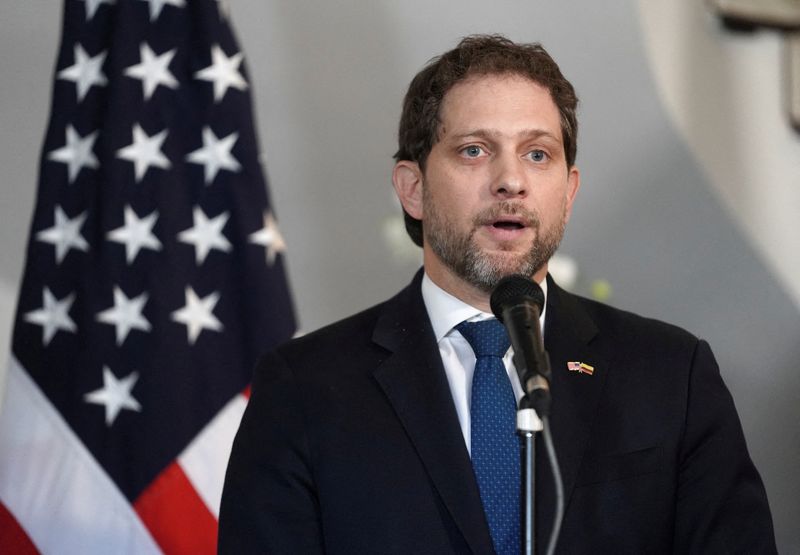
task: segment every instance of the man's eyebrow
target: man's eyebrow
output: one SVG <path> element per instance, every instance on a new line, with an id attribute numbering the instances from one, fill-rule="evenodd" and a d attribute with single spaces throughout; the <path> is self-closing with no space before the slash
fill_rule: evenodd
<path id="1" fill-rule="evenodd" d="M 491 140 L 495 140 L 505 135 L 500 130 L 488 128 L 478 128 L 460 132 L 455 132 L 449 135 L 449 139 L 454 140 L 459 140 L 473 137 Z M 533 129 L 526 129 L 521 131 L 516 134 L 516 138 L 531 139 L 537 139 L 542 138 L 561 143 L 561 137 L 555 135 L 549 131 L 542 129 Z"/>

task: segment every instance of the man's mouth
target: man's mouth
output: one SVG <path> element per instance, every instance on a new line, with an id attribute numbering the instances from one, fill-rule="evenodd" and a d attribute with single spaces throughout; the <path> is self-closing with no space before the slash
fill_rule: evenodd
<path id="1" fill-rule="evenodd" d="M 525 227 L 521 221 L 516 220 L 504 219 L 499 220 L 495 221 L 491 224 L 494 228 L 506 230 L 519 230 Z"/>
<path id="2" fill-rule="evenodd" d="M 539 222 L 535 213 L 516 204 L 508 203 L 502 203 L 484 211 L 476 220 L 476 224 L 489 232 L 495 239 L 503 241 L 510 240 L 516 240 L 523 236 L 528 228 L 537 230 Z"/>

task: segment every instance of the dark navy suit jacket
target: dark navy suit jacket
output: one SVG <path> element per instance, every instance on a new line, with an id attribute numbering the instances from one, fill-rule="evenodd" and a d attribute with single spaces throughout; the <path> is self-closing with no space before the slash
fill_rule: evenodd
<path id="1" fill-rule="evenodd" d="M 286 344 L 262 358 L 255 373 L 251 398 L 233 447 L 220 512 L 219 549 L 222 554 L 276 553 L 299 554 L 327 553 L 336 554 L 396 553 L 401 554 L 493 553 L 492 544 L 471 465 L 420 288 L 421 272 L 410 286 L 385 303 Z M 557 553 L 775 553 L 774 534 L 764 488 L 748 454 L 737 413 L 707 343 L 673 326 L 647 319 L 566 293 L 550 280 L 548 286 L 545 336 L 553 373 L 551 426 L 565 487 L 566 507 Z M 553 488 L 543 449 L 537 449 L 537 540 L 542 552 L 552 523 Z M 569 361 L 583 362 L 595 368 L 592 374 L 568 371 Z"/>

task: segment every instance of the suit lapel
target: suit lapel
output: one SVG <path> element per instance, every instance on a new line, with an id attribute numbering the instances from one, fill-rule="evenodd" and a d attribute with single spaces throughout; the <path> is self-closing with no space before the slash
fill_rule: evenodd
<path id="1" fill-rule="evenodd" d="M 565 500 L 567 505 L 573 489 L 582 458 L 595 420 L 594 416 L 596 412 L 608 371 L 608 363 L 591 344 L 598 332 L 594 323 L 573 296 L 560 289 L 548 275 L 548 303 L 545 327 L 545 346 L 550 358 L 552 374 L 551 384 L 552 400 L 551 425 L 554 443 L 564 484 Z M 586 367 L 583 371 L 569 370 L 569 362 L 583 363 L 592 367 L 591 375 Z M 552 487 L 547 487 L 540 502 L 545 506 L 551 506 Z M 550 511 L 544 510 L 539 513 L 550 521 L 551 517 Z M 546 473 L 547 479 L 538 483 L 550 484 L 549 466 Z"/>
<path id="2" fill-rule="evenodd" d="M 373 340 L 393 353 L 375 370 L 374 375 L 387 397 L 419 455 L 436 489 L 466 541 L 474 552 L 489 552 L 493 549 L 470 459 L 464 443 L 452 397 L 420 290 L 421 271 L 410 286 L 387 304 L 386 308 L 376 325 Z"/>

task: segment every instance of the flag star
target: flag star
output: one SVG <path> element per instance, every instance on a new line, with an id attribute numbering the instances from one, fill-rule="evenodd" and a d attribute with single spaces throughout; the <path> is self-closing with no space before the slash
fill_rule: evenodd
<path id="1" fill-rule="evenodd" d="M 23 319 L 27 322 L 38 325 L 43 326 L 43 345 L 47 346 L 55 334 L 59 331 L 65 331 L 73 333 L 77 332 L 77 327 L 74 321 L 70 318 L 68 314 L 75 299 L 75 293 L 71 294 L 59 301 L 46 286 L 43 291 L 43 307 L 25 314 Z"/>
<path id="2" fill-rule="evenodd" d="M 162 9 L 164 5 L 171 5 L 177 7 L 185 7 L 185 0 L 142 0 L 148 2 L 149 2 L 149 7 L 150 21 L 156 20 L 159 16 Z"/>
<path id="3" fill-rule="evenodd" d="M 83 395 L 86 402 L 105 406 L 105 420 L 107 427 L 111 426 L 122 409 L 128 409 L 140 413 L 141 407 L 138 401 L 132 396 L 131 392 L 139 377 L 137 372 L 132 372 L 124 378 L 118 380 L 108 367 L 103 366 L 103 387 Z"/>
<path id="4" fill-rule="evenodd" d="M 86 5 L 86 21 L 91 20 L 99 7 L 102 3 L 113 4 L 116 0 L 84 0 Z"/>
<path id="5" fill-rule="evenodd" d="M 212 312 L 220 298 L 219 292 L 214 292 L 201 299 L 196 294 L 190 286 L 187 286 L 185 290 L 185 297 L 186 303 L 184 307 L 171 313 L 172 320 L 178 322 L 187 326 L 188 341 L 192 346 L 196 342 L 197 338 L 203 329 L 209 329 L 215 331 L 222 331 L 224 328 L 221 322 L 214 316 Z"/>
<path id="6" fill-rule="evenodd" d="M 92 85 L 105 86 L 108 82 L 105 76 L 102 72 L 102 66 L 107 55 L 107 51 L 102 52 L 91 58 L 79 43 L 74 46 L 74 64 L 60 71 L 57 75 L 58 78 L 74 82 L 76 85 L 78 101 L 84 100 L 83 99 Z"/>
<path id="7" fill-rule="evenodd" d="M 163 169 L 169 169 L 171 166 L 169 159 L 162 153 L 160 149 L 168 134 L 168 130 L 165 129 L 159 133 L 151 137 L 147 135 L 137 122 L 133 128 L 133 143 L 117 151 L 117 157 L 133 162 L 135 171 L 135 179 L 137 183 L 142 179 L 150 166 L 154 166 Z"/>
<path id="8" fill-rule="evenodd" d="M 130 206 L 125 206 L 124 213 L 124 226 L 112 230 L 107 234 L 107 238 L 112 241 L 125 244 L 126 256 L 126 261 L 129 265 L 134 261 L 139 252 L 142 248 L 146 248 L 157 251 L 162 250 L 162 244 L 152 232 L 152 230 L 158 218 L 158 212 L 155 210 L 145 217 L 140 219 Z"/>
<path id="9" fill-rule="evenodd" d="M 215 44 L 211 48 L 212 63 L 211 65 L 195 73 L 195 78 L 212 82 L 214 87 L 214 102 L 218 102 L 223 98 L 229 87 L 233 87 L 239 90 L 246 90 L 248 85 L 240 73 L 238 69 L 243 59 L 243 54 L 240 52 L 228 58 L 219 45 Z"/>
<path id="10" fill-rule="evenodd" d="M 116 329 L 116 344 L 119 346 L 124 342 L 131 329 L 135 329 L 147 332 L 151 331 L 151 326 L 148 320 L 142 315 L 142 311 L 148 299 L 147 293 L 143 293 L 134 299 L 129 299 L 119 287 L 115 286 L 113 293 L 114 301 L 114 306 L 97 314 L 96 318 L 99 322 L 114 325 Z"/>
<path id="11" fill-rule="evenodd" d="M 56 264 L 61 263 L 71 248 L 86 252 L 89 250 L 89 245 L 83 236 L 81 235 L 80 230 L 88 216 L 86 211 L 72 219 L 68 218 L 60 206 L 55 206 L 55 219 L 54 226 L 38 232 L 36 235 L 37 240 L 55 245 Z"/>
<path id="12" fill-rule="evenodd" d="M 228 253 L 233 246 L 223 234 L 222 231 L 230 216 L 229 212 L 224 212 L 209 220 L 199 207 L 195 207 L 193 211 L 194 226 L 180 233 L 178 237 L 181 242 L 193 244 L 195 248 L 196 260 L 197 265 L 202 264 L 211 249 L 217 249 Z"/>
<path id="13" fill-rule="evenodd" d="M 267 262 L 269 266 L 273 265 L 278 253 L 286 252 L 286 244 L 283 237 L 278 228 L 276 220 L 271 212 L 264 212 L 264 227 L 261 229 L 249 235 L 249 242 L 254 244 L 263 245 L 266 249 Z"/>
<path id="14" fill-rule="evenodd" d="M 95 169 L 99 167 L 99 163 L 92 151 L 95 142 L 98 137 L 99 132 L 95 131 L 85 137 L 81 137 L 72 125 L 68 125 L 66 129 L 66 145 L 49 153 L 47 159 L 67 164 L 68 168 L 68 182 L 71 184 L 76 178 L 81 169 L 84 167 Z"/>
<path id="15" fill-rule="evenodd" d="M 158 56 L 150 48 L 148 44 L 144 42 L 140 45 L 140 63 L 128 67 L 124 70 L 124 74 L 142 81 L 144 96 L 145 100 L 149 100 L 158 85 L 163 85 L 169 88 L 174 89 L 178 88 L 178 82 L 168 67 L 177 52 L 177 48 L 173 49 Z"/>
<path id="16" fill-rule="evenodd" d="M 238 132 L 235 132 L 219 140 L 209 126 L 204 126 L 202 133 L 203 147 L 188 154 L 187 159 L 190 163 L 204 164 L 204 178 L 207 185 L 213 181 L 220 170 L 224 169 L 235 172 L 240 171 L 241 166 L 231 153 L 231 150 L 238 138 Z"/>

